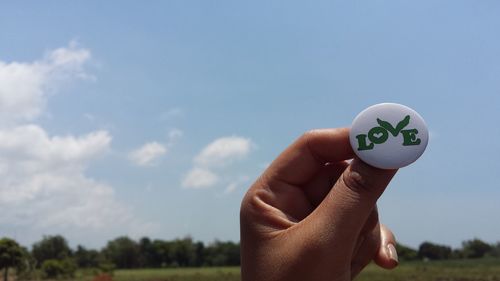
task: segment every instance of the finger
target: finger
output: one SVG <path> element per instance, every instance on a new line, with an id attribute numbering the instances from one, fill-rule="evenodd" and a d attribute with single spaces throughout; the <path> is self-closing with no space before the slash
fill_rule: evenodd
<path id="1" fill-rule="evenodd" d="M 355 158 L 337 181 L 332 189 L 315 211 L 308 217 L 306 221 L 310 221 L 315 226 L 322 225 L 323 227 L 313 230 L 320 232 L 321 237 L 326 238 L 326 243 L 340 244 L 346 255 L 351 255 L 356 243 L 356 240 L 369 216 L 375 206 L 377 200 L 381 195 L 387 186 L 397 170 L 386 170 L 375 168 L 366 164 L 357 158 Z"/>
<path id="2" fill-rule="evenodd" d="M 375 206 L 369 217 L 365 223 L 361 232 L 357 240 L 356 246 L 353 252 L 353 257 L 356 256 L 362 245 L 362 243 L 366 238 L 366 236 L 371 235 L 376 229 L 375 233 L 379 236 L 380 236 L 379 224 L 378 215 L 378 210 L 376 206 Z M 377 244 L 377 250 L 378 248 L 379 243 Z"/>
<path id="3" fill-rule="evenodd" d="M 314 209 L 322 202 L 325 197 L 330 191 L 333 186 L 337 180 L 347 167 L 348 163 L 346 161 L 342 161 L 337 163 L 328 163 L 323 167 L 320 170 L 313 178 L 303 189 L 311 205 Z"/>
<path id="4" fill-rule="evenodd" d="M 271 164 L 265 173 L 266 178 L 285 182 L 291 185 L 302 185 L 306 183 L 327 163 L 333 163 L 352 158 L 353 152 L 349 140 L 349 128 L 341 128 L 339 129 L 325 129 L 315 130 L 305 133 L 276 158 Z"/>
<path id="5" fill-rule="evenodd" d="M 375 263 L 381 267 L 387 269 L 392 269 L 396 267 L 399 263 L 397 252 L 395 247 L 396 245 L 396 241 L 394 235 L 390 229 L 388 229 L 385 225 L 381 225 L 380 230 L 380 236 L 381 238 L 379 248 L 376 255 L 374 259 Z"/>
<path id="6" fill-rule="evenodd" d="M 358 244 L 357 249 L 354 254 L 351 263 L 351 279 L 358 275 L 361 270 L 365 268 L 374 258 L 377 255 L 381 241 L 380 230 L 380 224 L 377 223 L 375 227 L 371 229 L 371 231 L 361 235 Z"/>
<path id="7" fill-rule="evenodd" d="M 380 228 L 378 216 L 378 211 L 377 206 L 375 206 L 364 225 L 358 238 L 355 248 L 353 252 L 351 264 L 351 278 L 353 278 L 367 265 L 371 262 L 378 251 L 380 243 Z"/>

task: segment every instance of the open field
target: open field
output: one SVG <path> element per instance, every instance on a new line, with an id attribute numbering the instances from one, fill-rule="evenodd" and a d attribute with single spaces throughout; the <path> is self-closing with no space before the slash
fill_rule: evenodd
<path id="1" fill-rule="evenodd" d="M 240 271 L 239 267 L 212 267 L 210 268 L 193 268 L 171 269 L 148 269 L 126 270 L 119 270 L 115 271 L 113 280 L 116 281 L 233 281 L 240 280 Z"/>
<path id="2" fill-rule="evenodd" d="M 500 259 L 480 259 L 478 260 L 460 260 L 425 262 L 403 262 L 397 269 L 390 271 L 381 269 L 374 265 L 370 265 L 354 280 L 359 281 L 500 281 Z M 209 268 L 149 269 L 117 270 L 114 272 L 113 281 L 240 281 L 239 267 L 211 267 Z M 76 278 L 67 281 L 93 281 L 93 276 L 88 272 L 79 271 Z M 36 278 L 33 280 L 40 280 L 40 278 Z M 8 280 L 17 280 L 13 278 Z M 63 281 L 62 278 L 57 281 Z"/>
<path id="3" fill-rule="evenodd" d="M 450 261 L 428 262 L 406 262 L 402 264 L 396 269 L 392 271 L 386 271 L 378 268 L 374 265 L 370 265 L 356 280 L 363 281 L 406 281 L 500 281 L 500 259 L 482 259 L 480 260 L 464 260 Z M 233 281 L 240 280 L 239 272 L 239 268 L 210 268 L 166 269 L 116 270 L 113 280 L 118 281 L 227 281 Z"/>
<path id="4" fill-rule="evenodd" d="M 446 261 L 422 262 L 408 262 L 401 264 L 398 268 L 391 271 L 382 270 L 374 265 L 371 265 L 364 270 L 356 280 L 359 281 L 436 281 L 500 281 L 500 259 L 482 259 L 480 260 L 468 260 Z"/>

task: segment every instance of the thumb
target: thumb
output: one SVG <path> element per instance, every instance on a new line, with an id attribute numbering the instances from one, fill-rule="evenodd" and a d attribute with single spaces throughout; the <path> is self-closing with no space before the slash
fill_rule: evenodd
<path id="1" fill-rule="evenodd" d="M 322 225 L 320 233 L 322 240 L 328 244 L 341 245 L 340 249 L 346 250 L 345 254 L 351 254 L 356 244 L 358 237 L 370 214 L 375 207 L 376 202 L 383 192 L 393 177 L 397 170 L 389 170 L 379 169 L 368 165 L 357 158 L 355 158 L 339 178 L 330 191 L 315 211 L 311 214 L 310 219 L 315 226 Z M 317 233 L 319 229 L 314 230 Z"/>

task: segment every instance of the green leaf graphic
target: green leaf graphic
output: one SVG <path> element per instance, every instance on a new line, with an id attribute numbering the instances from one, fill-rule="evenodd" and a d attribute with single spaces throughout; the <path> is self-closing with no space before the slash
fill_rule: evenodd
<path id="1" fill-rule="evenodd" d="M 398 133 L 405 127 L 409 124 L 410 119 L 410 115 L 408 115 L 401 121 L 400 121 L 396 127 L 396 129 Z"/>
<path id="2" fill-rule="evenodd" d="M 408 114 L 403 120 L 399 122 L 395 128 L 388 122 L 377 118 L 377 123 L 382 127 L 388 131 L 395 137 L 397 136 L 402 129 L 408 125 L 410 120 L 410 116 Z"/>

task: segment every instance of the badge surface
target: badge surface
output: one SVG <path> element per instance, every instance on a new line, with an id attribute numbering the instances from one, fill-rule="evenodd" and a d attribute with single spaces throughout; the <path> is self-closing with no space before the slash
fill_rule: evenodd
<path id="1" fill-rule="evenodd" d="M 350 143 L 356 155 L 362 160 L 368 164 L 378 168 L 387 169 L 397 169 L 408 165 L 414 162 L 422 155 L 426 148 L 428 141 L 428 130 L 424 120 L 416 111 L 404 105 L 393 103 L 381 103 L 369 107 L 361 112 L 354 120 L 351 126 L 350 133 Z"/>

